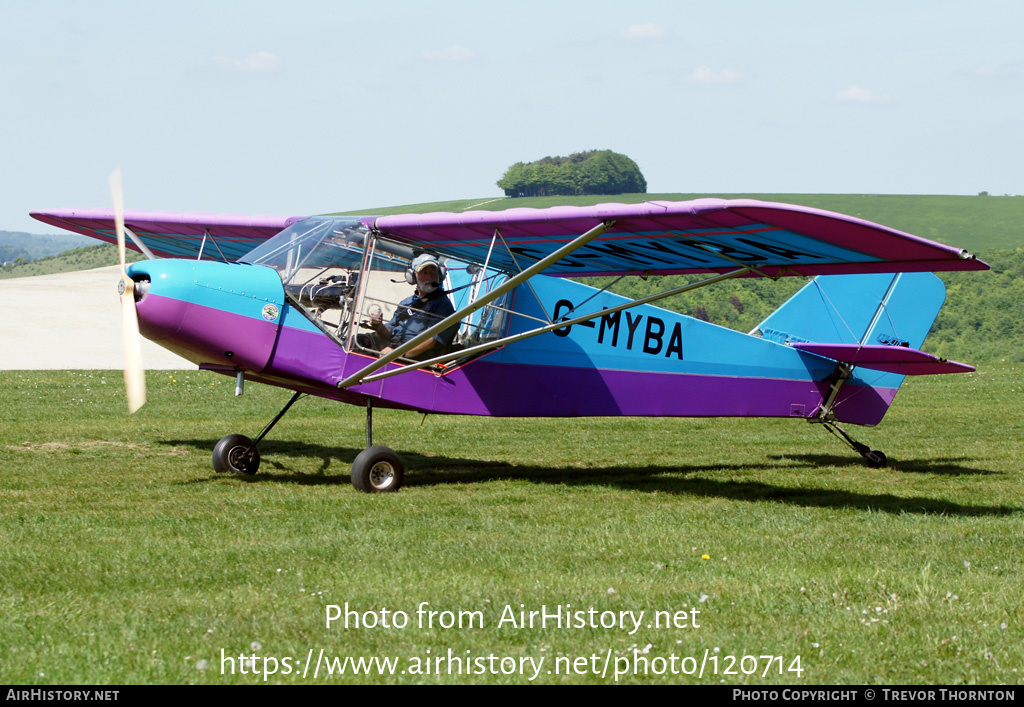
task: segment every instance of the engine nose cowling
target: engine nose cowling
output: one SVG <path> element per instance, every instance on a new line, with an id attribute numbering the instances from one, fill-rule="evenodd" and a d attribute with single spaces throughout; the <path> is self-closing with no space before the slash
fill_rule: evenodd
<path id="1" fill-rule="evenodd" d="M 140 333 L 147 338 L 197 364 L 228 366 L 254 372 L 263 371 L 273 351 L 285 300 L 283 286 L 277 273 L 273 268 L 246 264 L 172 259 L 139 261 L 129 266 L 126 272 L 138 283 L 136 301 Z"/>

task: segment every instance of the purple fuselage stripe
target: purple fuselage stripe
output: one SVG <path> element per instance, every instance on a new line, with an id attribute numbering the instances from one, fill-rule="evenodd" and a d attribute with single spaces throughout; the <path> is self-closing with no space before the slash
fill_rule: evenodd
<path id="1" fill-rule="evenodd" d="M 320 334 L 284 327 L 268 371 L 292 380 L 321 381 L 323 397 L 351 400 L 352 393 L 381 398 L 398 407 L 438 413 L 510 417 L 661 416 L 809 417 L 816 412 L 829 388 L 827 381 L 795 380 L 602 370 L 572 367 L 504 364 L 481 359 L 443 376 L 420 370 L 353 388 L 347 393 L 334 387 L 339 380 L 364 368 L 372 359 L 346 355 L 332 340 Z M 896 392 L 859 386 L 846 386 L 835 410 L 840 420 L 860 424 L 878 424 Z"/>
<path id="2" fill-rule="evenodd" d="M 483 358 L 442 376 L 421 370 L 344 390 L 336 389 L 337 382 L 367 366 L 371 358 L 346 354 L 339 345 L 324 334 L 282 325 L 275 347 L 276 324 L 168 298 L 151 296 L 139 305 L 140 327 L 145 335 L 204 367 L 241 367 L 255 380 L 311 393 L 327 398 L 359 404 L 369 396 L 381 400 L 381 405 L 436 413 L 520 417 L 641 416 L 696 417 L 811 417 L 818 409 L 830 386 L 824 381 L 605 370 L 590 368 L 495 363 Z M 848 385 L 840 396 L 836 411 L 838 420 L 871 426 L 881 420 L 896 391 Z"/>
<path id="3" fill-rule="evenodd" d="M 260 371 L 266 366 L 274 347 L 278 327 L 276 323 L 244 316 L 182 300 L 151 294 L 136 304 L 141 334 L 195 363 L 234 366 L 253 371 Z"/>

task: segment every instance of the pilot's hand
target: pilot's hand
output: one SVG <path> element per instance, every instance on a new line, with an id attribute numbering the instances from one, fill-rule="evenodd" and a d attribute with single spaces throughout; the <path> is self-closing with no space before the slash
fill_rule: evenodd
<path id="1" fill-rule="evenodd" d="M 372 304 L 369 309 L 368 312 L 371 325 L 381 324 L 383 315 L 382 308 L 376 304 Z"/>

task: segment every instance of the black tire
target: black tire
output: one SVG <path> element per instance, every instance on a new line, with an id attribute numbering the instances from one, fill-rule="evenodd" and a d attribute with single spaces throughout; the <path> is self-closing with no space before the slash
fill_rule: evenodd
<path id="1" fill-rule="evenodd" d="M 883 452 L 876 450 L 872 450 L 864 454 L 864 457 L 870 467 L 875 468 L 884 468 L 887 464 L 887 457 Z"/>
<path id="2" fill-rule="evenodd" d="M 382 446 L 373 446 L 364 450 L 357 456 L 352 465 L 351 480 L 354 487 L 358 490 L 369 493 L 396 492 L 400 487 L 404 477 L 404 466 L 399 456 L 392 449 Z"/>
<path id="3" fill-rule="evenodd" d="M 212 458 L 214 470 L 218 473 L 231 473 L 251 475 L 256 474 L 260 464 L 260 451 L 255 447 L 247 456 L 244 452 L 252 446 L 252 440 L 241 434 L 232 434 L 224 437 L 218 441 L 213 450 Z"/>

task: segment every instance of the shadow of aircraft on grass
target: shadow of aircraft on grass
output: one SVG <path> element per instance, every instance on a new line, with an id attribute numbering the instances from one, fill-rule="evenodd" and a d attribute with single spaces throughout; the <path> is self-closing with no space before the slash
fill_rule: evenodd
<path id="1" fill-rule="evenodd" d="M 893 459 L 889 458 L 886 470 L 891 472 L 932 474 L 950 476 L 979 476 L 1002 475 L 1003 472 L 981 469 L 965 466 L 965 462 L 974 461 L 962 458 Z M 820 454 L 790 454 L 786 455 L 768 455 L 767 458 L 776 461 L 789 461 L 796 462 L 803 466 L 824 466 L 865 468 L 864 460 L 857 458 Z"/>
<path id="2" fill-rule="evenodd" d="M 943 514 L 953 516 L 1001 516 L 1022 512 L 1024 508 L 1001 505 L 969 505 L 925 497 L 903 497 L 890 494 L 867 494 L 838 489 L 827 489 L 780 485 L 746 480 L 722 480 L 692 475 L 765 470 L 766 465 L 757 463 L 716 465 L 687 464 L 637 467 L 562 468 L 549 466 L 511 464 L 506 462 L 429 456 L 402 450 L 402 455 L 412 472 L 407 474 L 403 484 L 407 488 L 517 480 L 539 484 L 614 487 L 632 491 L 651 492 L 754 502 L 772 502 L 795 506 L 860 510 L 893 513 Z M 258 475 L 233 477 L 248 483 L 292 483 L 300 485 L 349 485 L 349 467 L 362 448 L 332 447 L 306 443 L 277 441 L 261 444 L 264 467 Z M 772 468 L 787 467 L 797 470 L 812 466 L 847 466 L 866 470 L 861 462 L 843 456 L 817 455 L 772 456 Z M 966 460 L 942 459 L 934 472 L 947 475 L 988 474 L 1000 473 L 961 466 Z M 314 473 L 295 472 L 287 460 L 320 458 L 321 464 Z M 165 445 L 188 446 L 205 452 L 212 448 L 213 441 L 204 440 L 166 440 Z M 891 471 L 924 472 L 927 468 L 924 459 L 897 463 Z M 222 477 L 211 475 L 182 483 L 205 483 Z"/>

